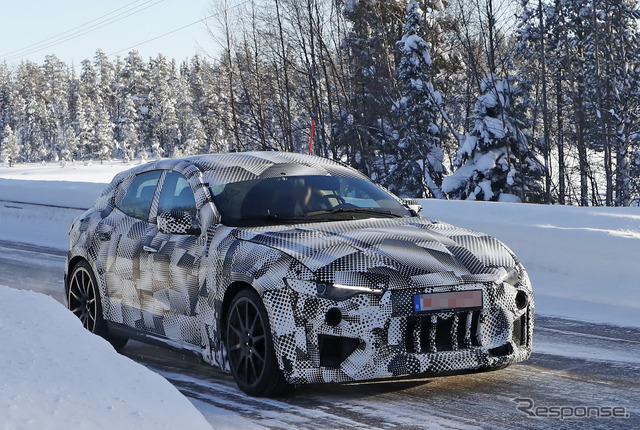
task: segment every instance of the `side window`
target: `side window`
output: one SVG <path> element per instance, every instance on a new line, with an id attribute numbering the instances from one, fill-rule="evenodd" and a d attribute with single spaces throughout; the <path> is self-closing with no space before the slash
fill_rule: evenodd
<path id="1" fill-rule="evenodd" d="M 144 221 L 148 221 L 149 213 L 156 187 L 162 171 L 151 171 L 137 175 L 131 182 L 123 198 L 118 207 L 122 212 L 132 217 L 140 219 Z"/>
<path id="2" fill-rule="evenodd" d="M 166 175 L 162 189 L 158 210 L 158 214 L 163 213 L 169 213 L 173 211 L 179 211 L 188 212 L 194 221 L 197 215 L 195 198 L 190 185 L 185 177 L 181 174 L 170 170 Z"/>

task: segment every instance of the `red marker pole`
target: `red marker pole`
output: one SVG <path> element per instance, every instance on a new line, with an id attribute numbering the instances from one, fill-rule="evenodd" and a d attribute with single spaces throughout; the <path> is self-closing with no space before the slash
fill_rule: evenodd
<path id="1" fill-rule="evenodd" d="M 315 125 L 315 120 L 312 120 L 311 130 L 310 135 L 310 139 L 309 143 L 308 154 L 311 155 L 312 153 L 312 148 L 313 140 Z"/>

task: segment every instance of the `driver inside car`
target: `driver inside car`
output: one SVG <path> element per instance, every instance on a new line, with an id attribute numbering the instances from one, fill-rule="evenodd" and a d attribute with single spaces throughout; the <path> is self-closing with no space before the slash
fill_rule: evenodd
<path id="1" fill-rule="evenodd" d="M 293 194 L 295 202 L 295 205 L 293 209 L 293 217 L 300 217 L 307 213 L 331 208 L 327 200 L 323 198 L 323 193 L 304 178 L 295 178 L 293 184 Z"/>

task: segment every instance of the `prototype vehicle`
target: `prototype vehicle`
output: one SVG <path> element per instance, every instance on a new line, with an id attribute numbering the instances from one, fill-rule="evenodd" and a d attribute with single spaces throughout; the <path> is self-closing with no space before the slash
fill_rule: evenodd
<path id="1" fill-rule="evenodd" d="M 492 369 L 527 359 L 531 352 L 534 314 L 533 292 L 526 272 L 512 251 L 495 238 L 420 216 L 417 201 L 401 201 L 354 169 L 320 157 L 278 152 L 257 152 L 207 155 L 151 162 L 118 174 L 93 205 L 72 223 L 64 283 L 69 309 L 79 317 L 87 329 L 109 340 L 119 350 L 129 338 L 197 352 L 207 362 L 231 372 L 240 389 L 251 395 L 272 396 L 296 384 L 365 380 L 413 374 L 445 374 Z"/>

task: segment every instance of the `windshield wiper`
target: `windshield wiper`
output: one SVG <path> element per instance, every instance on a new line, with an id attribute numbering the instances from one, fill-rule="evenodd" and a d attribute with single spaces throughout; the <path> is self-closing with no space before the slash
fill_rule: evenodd
<path id="1" fill-rule="evenodd" d="M 270 214 L 258 217 L 242 218 L 237 221 L 237 224 L 244 226 L 258 226 L 268 224 L 290 224 L 303 223 L 305 222 L 304 218 L 298 217 L 286 217 Z"/>
<path id="2" fill-rule="evenodd" d="M 327 215 L 339 214 L 360 213 L 366 214 L 379 215 L 387 217 L 402 217 L 395 213 L 390 210 L 383 210 L 371 208 L 362 208 L 358 207 L 348 208 L 341 208 L 336 208 L 309 212 L 305 214 L 305 218 L 312 218 L 319 217 Z"/>

